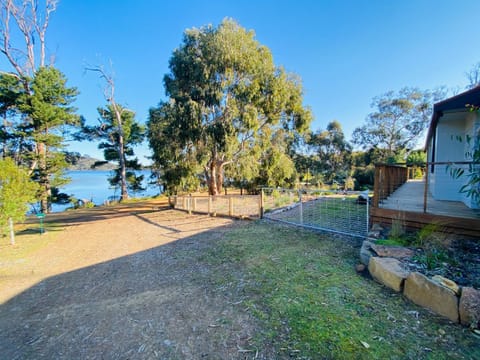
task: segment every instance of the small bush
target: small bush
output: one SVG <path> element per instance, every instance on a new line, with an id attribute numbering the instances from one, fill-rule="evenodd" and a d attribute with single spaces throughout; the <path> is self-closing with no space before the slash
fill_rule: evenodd
<path id="1" fill-rule="evenodd" d="M 406 234 L 405 221 L 399 217 L 395 217 L 397 218 L 392 219 L 392 226 L 389 235 L 390 238 L 397 239 L 404 237 Z"/>
<path id="2" fill-rule="evenodd" d="M 417 259 L 426 265 L 427 269 L 431 270 L 437 267 L 444 262 L 452 262 L 448 254 L 452 244 L 452 237 L 447 233 L 437 224 L 429 224 L 418 232 L 414 244 L 424 250 L 424 255 Z"/>
<path id="3" fill-rule="evenodd" d="M 449 234 L 444 231 L 438 224 L 428 224 L 419 231 L 416 238 L 415 245 L 425 249 L 434 249 L 448 250 L 452 244 L 452 240 Z"/>

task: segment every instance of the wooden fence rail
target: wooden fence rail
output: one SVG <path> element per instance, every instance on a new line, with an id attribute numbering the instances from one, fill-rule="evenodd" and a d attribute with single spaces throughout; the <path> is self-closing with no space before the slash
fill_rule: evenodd
<path id="1" fill-rule="evenodd" d="M 207 214 L 214 216 L 219 215 L 241 218 L 259 218 L 262 216 L 263 208 L 262 197 L 259 195 L 228 195 L 206 196 L 180 195 L 182 196 L 173 196 L 169 197 L 169 204 L 176 209 L 191 212 Z"/>

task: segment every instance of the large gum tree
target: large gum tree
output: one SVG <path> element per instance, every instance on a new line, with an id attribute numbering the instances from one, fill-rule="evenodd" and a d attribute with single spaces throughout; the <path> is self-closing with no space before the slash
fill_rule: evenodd
<path id="1" fill-rule="evenodd" d="M 216 195 L 222 191 L 226 167 L 234 164 L 238 171 L 245 171 L 245 176 L 252 178 L 263 173 L 272 176 L 291 176 L 294 162 L 286 161 L 288 144 L 295 132 L 302 133 L 308 129 L 311 121 L 311 112 L 303 106 L 302 88 L 299 78 L 274 65 L 271 51 L 257 41 L 253 31 L 247 31 L 232 19 L 226 19 L 217 27 L 208 26 L 186 30 L 181 46 L 174 51 L 169 63 L 170 72 L 164 78 L 166 93 L 169 99 L 150 111 L 148 126 L 149 143 L 153 151 L 153 159 L 162 171 L 168 189 L 179 189 L 182 185 L 195 184 L 195 179 L 204 179 L 208 185 L 209 194 Z M 269 163 L 278 168 L 280 158 L 285 158 L 281 162 L 292 169 L 281 171 L 268 171 Z"/>

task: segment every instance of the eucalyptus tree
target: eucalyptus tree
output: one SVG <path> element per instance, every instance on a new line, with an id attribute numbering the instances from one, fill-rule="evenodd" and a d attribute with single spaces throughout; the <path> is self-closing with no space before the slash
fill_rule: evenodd
<path id="1" fill-rule="evenodd" d="M 308 143 L 313 151 L 317 166 L 316 165 L 317 171 L 323 173 L 325 180 L 329 182 L 335 180 L 343 180 L 348 176 L 351 165 L 351 156 L 352 148 L 346 139 L 341 124 L 336 120 L 332 120 L 327 126 L 326 130 L 318 131 L 310 136 Z"/>
<path id="2" fill-rule="evenodd" d="M 405 87 L 398 92 L 390 91 L 380 96 L 374 98 L 372 105 L 375 111 L 369 114 L 364 125 L 355 129 L 352 135 L 352 142 L 363 147 L 363 149 L 369 149 L 373 148 L 378 149 L 381 153 L 381 161 L 386 161 L 390 158 L 394 158 L 402 151 L 409 151 L 414 149 L 423 137 L 428 126 L 432 113 L 433 103 L 442 99 L 445 95 L 445 91 L 442 89 L 431 91 Z"/>
<path id="3" fill-rule="evenodd" d="M 5 81 L 1 81 L 2 93 L 5 93 L 7 82 L 10 87 L 16 81 L 15 87 L 21 90 L 10 100 L 9 109 L 15 108 L 17 113 L 7 119 L 7 113 L 2 109 L 4 117 L 3 138 L 16 140 L 17 161 L 28 165 L 30 173 L 40 186 L 39 197 L 42 212 L 48 212 L 52 186 L 60 185 L 66 181 L 62 174 L 67 165 L 62 152 L 67 127 L 80 125 L 80 120 L 71 104 L 75 99 L 77 91 L 74 87 L 67 87 L 65 76 L 47 62 L 46 43 L 46 33 L 51 15 L 56 9 L 58 0 L 47 0 L 42 4 L 37 0 L 0 0 L 0 15 L 2 20 L 0 30 L 0 51 L 11 66 L 11 72 L 2 72 L 2 76 Z M 4 156 L 8 149 L 4 146 Z"/>
<path id="4" fill-rule="evenodd" d="M 246 30 L 233 20 L 227 18 L 217 27 L 209 26 L 185 31 L 182 45 L 174 51 L 169 63 L 170 72 L 164 78 L 166 93 L 169 99 L 150 111 L 148 138 L 153 152 L 153 158 L 164 171 L 164 180 L 180 182 L 184 179 L 191 185 L 203 179 L 207 182 L 210 195 L 221 193 L 226 168 L 234 166 L 241 172 L 238 176 L 254 177 L 260 175 L 261 170 L 280 166 L 279 161 L 293 169 L 293 163 L 281 162 L 286 156 L 284 146 L 295 131 L 301 133 L 307 130 L 311 121 L 311 112 L 302 105 L 302 87 L 299 78 L 274 65 L 271 51 L 256 40 L 254 32 Z M 282 174 L 263 171 L 267 179 L 274 175 L 291 176 L 288 171 Z"/>

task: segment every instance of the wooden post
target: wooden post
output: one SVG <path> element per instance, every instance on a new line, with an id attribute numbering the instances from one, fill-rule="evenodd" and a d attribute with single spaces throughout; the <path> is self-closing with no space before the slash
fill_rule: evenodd
<path id="1" fill-rule="evenodd" d="M 227 199 L 229 199 L 229 216 L 233 216 L 234 212 L 233 196 L 231 196 Z"/>
<path id="2" fill-rule="evenodd" d="M 381 170 L 380 166 L 377 165 L 375 168 L 374 179 L 374 188 L 373 205 L 374 207 L 378 207 L 380 199 L 381 194 L 380 196 L 381 183 L 380 185 L 381 178 L 380 174 Z"/>
<path id="3" fill-rule="evenodd" d="M 300 217 L 300 224 L 303 224 L 303 210 L 302 193 L 300 189 L 299 191 L 299 197 L 300 205 L 299 203 Z"/>
<path id="4" fill-rule="evenodd" d="M 191 216 L 192 212 L 192 196 L 190 193 L 187 201 L 188 205 L 188 212 Z"/>
<path id="5" fill-rule="evenodd" d="M 208 214 L 211 215 L 212 213 L 212 197 L 213 196 L 209 195 L 208 200 Z"/>
<path id="6" fill-rule="evenodd" d="M 259 200 L 259 215 L 260 219 L 263 219 L 264 215 L 264 192 L 262 188 L 260 193 Z"/>
<path id="7" fill-rule="evenodd" d="M 196 211 L 197 199 L 196 197 L 191 198 L 193 199 L 193 203 L 192 210 L 195 211 Z"/>
<path id="8" fill-rule="evenodd" d="M 427 168 L 425 174 L 425 180 L 424 193 L 424 197 L 423 212 L 426 213 L 427 213 L 427 208 L 428 190 L 428 184 L 429 178 L 428 173 L 429 175 L 428 162 L 427 164 Z"/>

